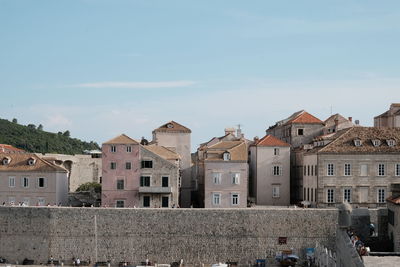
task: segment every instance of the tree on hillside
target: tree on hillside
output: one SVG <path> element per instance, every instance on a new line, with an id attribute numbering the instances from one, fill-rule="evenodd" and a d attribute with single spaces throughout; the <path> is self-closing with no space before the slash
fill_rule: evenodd
<path id="1" fill-rule="evenodd" d="M 27 127 L 31 129 L 36 129 L 36 126 L 33 124 L 28 124 Z"/>
<path id="2" fill-rule="evenodd" d="M 69 130 L 66 130 L 63 134 L 63 136 L 70 137 L 70 133 Z"/>
<path id="3" fill-rule="evenodd" d="M 12 121 L 13 123 L 17 124 L 18 122 L 16 118 L 13 118 Z"/>
<path id="4" fill-rule="evenodd" d="M 43 129 L 43 125 L 41 124 L 36 128 L 40 131 L 44 130 Z"/>

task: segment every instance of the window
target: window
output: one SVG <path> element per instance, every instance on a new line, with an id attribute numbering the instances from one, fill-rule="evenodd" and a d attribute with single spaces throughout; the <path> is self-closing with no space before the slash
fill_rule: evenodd
<path id="1" fill-rule="evenodd" d="M 110 169 L 115 170 L 116 168 L 116 162 L 111 162 L 110 165 Z"/>
<path id="2" fill-rule="evenodd" d="M 221 173 L 212 173 L 212 177 L 214 185 L 215 184 L 221 184 Z"/>
<path id="3" fill-rule="evenodd" d="M 310 188 L 307 188 L 307 199 L 309 202 L 310 198 Z"/>
<path id="4" fill-rule="evenodd" d="M 395 224 L 395 218 L 394 220 L 395 214 L 392 210 L 388 209 L 388 219 L 389 225 L 390 223 L 393 227 Z"/>
<path id="5" fill-rule="evenodd" d="M 396 142 L 392 139 L 386 141 L 388 146 L 392 147 L 395 146 Z"/>
<path id="6" fill-rule="evenodd" d="M 314 190 L 315 189 L 311 188 L 311 197 L 310 201 L 313 202 L 314 201 L 313 198 L 314 194 Z"/>
<path id="7" fill-rule="evenodd" d="M 150 187 L 150 176 L 141 176 L 140 181 L 140 186 L 143 187 Z"/>
<path id="8" fill-rule="evenodd" d="M 162 187 L 168 187 L 169 185 L 169 177 L 167 176 L 162 176 Z"/>
<path id="9" fill-rule="evenodd" d="M 343 198 L 344 202 L 352 203 L 351 202 L 351 189 L 349 188 L 345 188 L 343 192 Z"/>
<path id="10" fill-rule="evenodd" d="M 240 182 L 240 173 L 232 173 L 232 184 L 239 184 Z"/>
<path id="11" fill-rule="evenodd" d="M 29 158 L 31 159 L 28 159 L 28 165 L 33 166 L 36 162 L 37 161 L 33 158 Z"/>
<path id="12" fill-rule="evenodd" d="M 373 145 L 373 146 L 377 147 L 380 146 L 381 142 L 380 140 L 371 140 Z"/>
<path id="13" fill-rule="evenodd" d="M 380 203 L 385 203 L 385 198 L 386 200 L 385 193 L 385 188 L 378 188 L 377 191 L 377 202 Z"/>
<path id="14" fill-rule="evenodd" d="M 362 203 L 368 203 L 369 188 L 367 187 L 360 187 L 359 190 L 359 202 Z"/>
<path id="15" fill-rule="evenodd" d="M 350 176 L 351 174 L 351 164 L 346 163 L 345 165 L 344 163 L 344 176 Z"/>
<path id="16" fill-rule="evenodd" d="M 127 146 L 126 148 L 126 152 L 129 153 L 133 152 L 132 151 L 132 147 L 131 146 Z"/>
<path id="17" fill-rule="evenodd" d="M 307 176 L 310 176 L 310 165 L 307 165 Z"/>
<path id="18" fill-rule="evenodd" d="M 378 164 L 378 176 L 384 176 L 385 174 L 385 164 Z"/>
<path id="19" fill-rule="evenodd" d="M 303 175 L 306 176 L 306 166 L 303 166 Z"/>
<path id="20" fill-rule="evenodd" d="M 314 165 L 314 171 L 316 177 L 318 174 L 318 170 L 317 165 Z"/>
<path id="21" fill-rule="evenodd" d="M 116 203 L 116 208 L 121 208 L 125 207 L 125 201 L 123 200 L 117 200 Z"/>
<path id="22" fill-rule="evenodd" d="M 311 165 L 311 176 L 314 176 L 314 165 Z"/>
<path id="23" fill-rule="evenodd" d="M 282 167 L 280 166 L 273 166 L 272 173 L 274 176 L 278 176 L 282 175 Z"/>
<path id="24" fill-rule="evenodd" d="M 279 155 L 279 151 L 280 153 L 279 149 L 280 148 L 274 148 L 274 155 Z"/>
<path id="25" fill-rule="evenodd" d="M 327 189 L 327 203 L 335 203 L 335 197 L 334 199 L 335 190 L 333 189 Z"/>
<path id="26" fill-rule="evenodd" d="M 129 170 L 131 169 L 131 162 L 126 162 L 126 169 Z"/>
<path id="27" fill-rule="evenodd" d="M 45 186 L 45 178 L 41 177 L 37 179 L 37 183 L 39 188 L 44 188 Z"/>
<path id="28" fill-rule="evenodd" d="M 239 194 L 235 193 L 231 194 L 231 205 L 239 205 Z"/>
<path id="29" fill-rule="evenodd" d="M 300 128 L 301 129 L 297 129 L 297 135 L 299 136 L 303 136 L 304 134 L 304 129 Z"/>
<path id="30" fill-rule="evenodd" d="M 9 177 L 9 187 L 15 187 L 15 177 Z"/>
<path id="31" fill-rule="evenodd" d="M 334 174 L 334 164 L 330 163 L 331 164 L 327 164 L 327 176 L 333 176 Z"/>
<path id="32" fill-rule="evenodd" d="M 112 145 L 111 144 L 110 151 L 114 153 L 116 152 L 116 146 Z"/>
<path id="33" fill-rule="evenodd" d="M 225 161 L 229 161 L 231 158 L 231 156 L 229 152 L 225 152 L 224 154 L 223 152 L 223 160 Z"/>
<path id="34" fill-rule="evenodd" d="M 153 168 L 153 162 L 150 160 L 143 160 L 141 163 L 141 168 Z"/>
<path id="35" fill-rule="evenodd" d="M 169 197 L 167 196 L 163 196 L 162 199 L 162 207 L 164 208 L 168 208 L 169 206 Z"/>
<path id="36" fill-rule="evenodd" d="M 396 164 L 395 167 L 395 174 L 396 176 L 400 176 L 400 164 Z"/>
<path id="37" fill-rule="evenodd" d="M 280 186 L 278 185 L 272 185 L 272 198 L 279 198 L 280 196 Z"/>
<path id="38" fill-rule="evenodd" d="M 357 139 L 354 140 L 354 145 L 358 147 L 362 145 L 362 144 L 361 140 Z"/>
<path id="39" fill-rule="evenodd" d="M 45 198 L 41 197 L 39 197 L 38 200 L 38 206 L 45 206 Z"/>
<path id="40" fill-rule="evenodd" d="M 150 207 L 150 196 L 143 196 L 143 207 Z"/>
<path id="41" fill-rule="evenodd" d="M 28 188 L 29 186 L 29 178 L 25 177 L 24 176 L 21 180 L 21 186 L 25 188 Z"/>
<path id="42" fill-rule="evenodd" d="M 4 157 L 2 161 L 3 165 L 8 165 L 11 161 L 12 160 L 8 157 L 5 157 L 5 159 Z"/>
<path id="43" fill-rule="evenodd" d="M 361 164 L 360 167 L 360 176 L 368 176 L 368 165 L 366 164 Z"/>
<path id="44" fill-rule="evenodd" d="M 124 180 L 117 180 L 117 190 L 123 190 L 124 188 Z"/>
<path id="45" fill-rule="evenodd" d="M 221 194 L 219 193 L 213 193 L 212 204 L 215 205 L 220 205 L 221 198 Z"/>

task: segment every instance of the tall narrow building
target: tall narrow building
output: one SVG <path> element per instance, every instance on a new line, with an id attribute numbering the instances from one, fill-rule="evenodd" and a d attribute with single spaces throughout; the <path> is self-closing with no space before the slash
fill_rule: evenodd
<path id="1" fill-rule="evenodd" d="M 188 207 L 192 204 L 191 193 L 192 195 L 193 185 L 191 175 L 191 130 L 188 128 L 174 121 L 169 122 L 164 124 L 153 131 L 153 139 L 152 143 L 157 144 L 155 145 L 163 146 L 175 152 L 179 155 L 181 159 L 180 163 L 181 175 L 181 181 L 180 204 L 181 207 Z"/>

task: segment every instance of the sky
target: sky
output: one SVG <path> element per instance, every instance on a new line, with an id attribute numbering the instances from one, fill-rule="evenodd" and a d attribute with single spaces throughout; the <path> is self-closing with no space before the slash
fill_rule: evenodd
<path id="1" fill-rule="evenodd" d="M 299 110 L 303 109 L 323 120 L 336 113 L 359 120 L 363 126 L 373 126 L 373 117 L 386 111 L 392 103 L 400 101 L 400 1 L 339 0 L 335 1 L 298 1 L 174 0 L 111 1 L 107 0 L 44 1 L 0 0 L 0 118 L 11 120 L 16 117 L 20 124 L 42 124 L 46 131 L 55 132 L 69 130 L 72 137 L 102 143 L 122 133 L 136 139 L 144 138 L 151 139 L 152 130 L 171 120 L 181 123 L 192 130 L 192 151 L 199 144 L 224 133 L 224 128 L 240 125 L 246 138 L 262 137 L 269 126 Z"/>

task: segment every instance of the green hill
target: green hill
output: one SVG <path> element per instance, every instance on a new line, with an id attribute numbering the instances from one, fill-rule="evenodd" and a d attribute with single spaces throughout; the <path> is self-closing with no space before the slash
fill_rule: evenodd
<path id="1" fill-rule="evenodd" d="M 27 126 L 21 125 L 15 122 L 11 122 L 0 118 L 0 144 L 8 144 L 27 151 L 30 152 L 53 153 L 70 154 L 82 154 L 84 150 L 89 150 L 100 149 L 97 143 L 93 142 L 85 142 L 78 139 L 69 137 L 69 131 L 56 133 L 47 132 L 42 130 L 43 126 L 36 127 L 35 125 L 31 124 Z"/>

